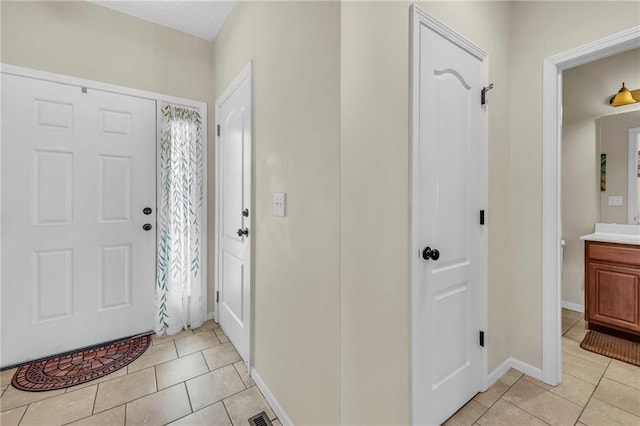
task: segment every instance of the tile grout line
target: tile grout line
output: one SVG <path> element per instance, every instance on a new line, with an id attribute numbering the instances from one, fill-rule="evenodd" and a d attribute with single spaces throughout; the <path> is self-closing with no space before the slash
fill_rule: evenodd
<path id="1" fill-rule="evenodd" d="M 153 369 L 154 373 L 155 389 L 156 389 L 154 393 L 160 392 L 159 391 L 158 381 L 156 367 L 154 364 Z"/>
<path id="2" fill-rule="evenodd" d="M 524 377 L 524 374 L 518 378 L 513 384 L 509 385 L 508 386 L 508 387 L 503 394 L 492 403 L 490 407 L 486 407 L 482 404 L 480 402 L 476 401 L 475 402 L 479 404 L 484 408 L 486 408 L 482 415 L 475 420 L 473 424 L 476 424 L 480 419 L 486 415 L 489 411 L 498 401 L 502 399 L 502 396 L 507 393 L 510 389 Z M 502 377 L 504 377 L 504 374 L 496 383 L 501 381 Z M 470 400 L 472 401 L 476 398 L 475 397 Z M 506 384 L 508 384 L 503 381 L 502 383 Z"/>
<path id="3" fill-rule="evenodd" d="M 211 370 L 205 358 L 205 364 L 208 370 L 207 372 L 200 374 L 194 376 L 184 380 L 183 381 L 172 384 L 160 390 L 163 390 L 176 385 L 183 382 L 184 382 L 186 386 L 186 382 L 203 376 L 210 373 L 221 369 L 227 367 L 237 361 L 232 362 L 219 367 L 213 370 Z M 142 371 L 144 370 L 140 370 L 138 371 Z"/>
<path id="4" fill-rule="evenodd" d="M 551 425 L 552 424 L 548 422 L 541 418 L 537 415 L 518 405 L 505 399 L 504 400 L 504 401 L 509 402 L 516 407 L 529 414 L 539 420 L 547 424 Z M 581 413 L 584 408 L 574 402 L 567 399 L 563 397 L 545 389 L 538 387 L 541 389 L 545 392 L 549 393 L 562 399 L 574 405 L 581 409 Z M 576 419 L 576 423 L 578 421 L 581 414 L 580 413 Z M 530 383 L 534 385 L 536 384 L 529 382 Z"/>
<path id="5" fill-rule="evenodd" d="M 527 382 L 536 386 L 541 389 L 569 402 L 579 407 L 585 409 L 581 405 L 575 402 L 560 394 L 553 392 L 550 390 L 546 389 L 538 384 L 527 380 Z M 564 372 L 563 371 L 563 375 L 568 375 L 574 377 L 574 378 L 590 385 L 594 385 L 595 386 L 592 394 L 596 391 L 597 385 L 595 385 L 580 378 L 568 373 Z M 591 395 L 585 404 L 585 408 L 588 403 L 591 397 Z M 559 385 L 553 387 L 554 389 L 561 385 Z"/>
<path id="6" fill-rule="evenodd" d="M 224 408 L 228 418 L 231 423 L 231 424 L 235 426 L 233 423 L 233 419 L 232 419 L 228 409 L 223 398 L 223 400 L 219 401 L 222 403 L 223 408 Z M 228 396 L 227 398 L 229 398 Z"/>
<path id="7" fill-rule="evenodd" d="M 605 367 L 605 370 L 610 365 L 612 358 L 599 354 L 594 352 L 588 351 L 580 347 L 581 350 L 585 352 L 585 354 L 581 356 L 580 354 L 575 354 L 562 350 L 563 354 L 567 354 L 573 356 L 582 360 L 590 362 L 590 363 Z M 586 358 L 590 356 L 593 358 L 594 355 L 602 357 L 606 359 L 607 361 L 606 365 L 600 364 L 591 360 Z M 575 340 L 569 339 L 575 342 L 582 343 Z"/>
<path id="8" fill-rule="evenodd" d="M 156 390 L 156 391 L 130 400 L 112 407 L 102 410 L 99 414 L 112 409 L 118 407 L 122 405 L 126 405 L 130 403 L 160 392 L 160 391 Z M 180 385 L 182 383 L 184 383 L 188 395 L 188 389 L 186 385 L 186 381 L 182 381 L 167 387 L 161 390 L 163 391 L 172 387 Z M 243 389 L 243 390 L 230 395 L 224 398 L 225 399 L 238 394 L 247 389 Z M 209 405 L 219 402 L 224 401 L 221 399 L 216 401 Z M 195 377 L 193 378 L 200 377 L 209 373 L 205 373 Z M 226 367 L 232 364 L 228 364 L 223 367 L 219 367 L 222 368 Z M 138 371 L 143 371 L 142 369 Z M 241 383 L 242 381 L 240 377 Z M 187 379 L 190 380 L 192 379 Z M 196 410 L 199 411 L 201 410 Z"/>
<path id="9" fill-rule="evenodd" d="M 90 415 L 86 417 L 91 417 L 89 416 L 93 415 L 93 411 L 95 410 L 95 406 L 97 399 L 99 383 L 97 385 L 96 383 L 96 388 L 93 400 L 93 403 L 91 409 Z"/>
<path id="10" fill-rule="evenodd" d="M 197 410 L 193 410 L 193 407 L 191 413 L 181 417 L 173 421 L 176 421 L 183 418 L 187 416 L 201 411 L 218 403 L 222 403 L 223 408 L 224 407 L 228 417 L 231 421 L 231 417 L 224 401 L 245 391 L 255 386 L 256 385 L 249 387 L 220 399 L 213 402 Z M 190 402 L 190 396 L 187 387 L 187 393 Z M 271 407 L 265 399 L 268 407 L 273 411 Z M 184 383 L 186 389 L 186 380 Z M 263 398 L 264 400 L 264 395 Z"/>
<path id="11" fill-rule="evenodd" d="M 24 419 L 24 418 L 26 415 L 26 413 L 30 405 L 31 404 L 28 404 L 21 416 L 18 422 L 18 425 L 20 425 Z"/>
<path id="12" fill-rule="evenodd" d="M 631 389 L 636 392 L 640 393 L 640 388 L 635 388 L 635 387 L 628 384 L 607 376 L 605 375 L 603 373 L 603 378 L 605 378 L 616 383 L 627 387 Z M 606 371 L 605 369 L 605 374 L 606 374 L 607 369 Z"/>
<path id="13" fill-rule="evenodd" d="M 579 422 L 587 406 L 588 406 L 592 399 L 596 399 L 633 416 L 640 417 L 635 414 L 630 412 L 625 409 L 612 404 L 595 397 L 595 394 L 601 384 L 603 379 L 606 378 L 629 388 L 633 390 L 637 390 L 635 388 L 619 381 L 606 377 L 606 373 L 612 364 L 613 358 L 603 356 L 608 359 L 607 364 L 604 366 L 583 357 L 566 352 L 563 351 L 563 354 L 573 356 L 581 360 L 600 367 L 604 367 L 604 370 L 600 376 L 584 406 L 581 410 L 576 422 Z M 583 319 L 582 317 L 575 322 L 572 326 L 568 328 L 566 332 L 562 334 L 562 337 L 579 343 L 582 341 L 580 340 L 574 339 L 565 335 Z M 583 379 L 566 372 L 562 374 L 566 374 L 591 385 L 595 385 Z M 576 405 L 579 405 L 559 394 L 546 390 L 547 391 Z M 592 352 L 586 351 L 586 352 L 590 353 Z"/>
<path id="14" fill-rule="evenodd" d="M 576 422 L 580 421 L 581 418 L 586 408 L 589 404 L 594 396 L 606 372 L 609 367 L 611 360 L 609 360 L 609 362 L 602 373 L 599 379 L 598 378 L 598 382 L 595 386 L 585 405 L 580 412 L 580 413 L 576 421 Z"/>
<path id="15" fill-rule="evenodd" d="M 603 372 L 594 388 L 594 389 L 582 410 L 578 419 L 582 416 L 584 410 L 590 401 L 599 386 L 602 379 L 605 375 L 607 371 L 611 364 L 612 358 L 601 355 L 609 360 L 606 365 Z M 567 331 L 561 334 L 561 338 L 565 338 L 575 342 L 581 343 L 584 338 L 579 340 L 568 336 L 566 336 L 580 321 L 585 320 L 583 313 L 580 318 L 570 327 L 567 330 Z M 573 356 L 582 360 L 601 367 L 603 366 L 590 360 L 577 355 L 565 353 L 563 349 L 563 355 L 566 354 Z M 565 372 L 563 368 L 563 374 L 568 374 L 580 380 L 590 383 L 583 379 Z M 592 353 L 592 352 L 584 350 L 585 352 Z"/>
<path id="16" fill-rule="evenodd" d="M 186 380 L 182 382 L 184 388 L 187 395 L 188 400 L 190 407 L 190 411 L 192 411 L 188 414 L 187 415 L 194 413 L 193 406 L 191 400 L 191 399 L 186 382 Z"/>
<path id="17" fill-rule="evenodd" d="M 501 397 L 500 399 L 507 403 L 511 404 L 512 405 L 518 409 L 526 413 L 545 424 L 546 425 L 551 425 L 550 423 L 542 419 L 536 415 L 530 412 L 524 408 L 520 406 Z"/>
<path id="18" fill-rule="evenodd" d="M 613 407 L 618 409 L 631 415 L 640 418 L 636 413 L 632 413 L 625 409 L 610 403 L 599 398 L 595 397 L 595 393 L 602 382 L 602 380 L 606 378 L 607 380 L 612 381 L 621 385 L 627 387 L 633 391 L 637 391 L 636 389 L 626 384 L 610 378 L 606 377 L 606 373 L 611 364 L 614 359 L 610 358 L 609 363 L 605 369 L 601 377 L 592 394 L 589 399 L 589 401 L 594 398 Z"/>
<path id="19" fill-rule="evenodd" d="M 186 382 L 214 371 L 233 365 L 234 369 L 244 388 L 238 392 L 232 394 L 210 404 L 207 407 L 221 401 L 230 419 L 230 416 L 225 404 L 224 405 L 224 400 L 232 397 L 253 387 L 257 388 L 255 385 L 249 386 L 244 382 L 238 369 L 234 364 L 240 360 L 231 361 L 212 370 L 211 370 L 209 365 L 204 356 L 203 351 L 209 349 L 228 343 L 233 347 L 233 345 L 229 342 L 221 342 L 218 340 L 218 344 L 213 346 L 207 347 L 189 354 L 184 355 L 185 357 L 199 353 L 205 362 L 205 365 L 209 371 L 182 381 L 167 387 L 166 389 L 178 385 L 182 384 L 187 393 L 191 411 L 188 415 L 194 413 Z M 86 419 L 96 414 L 95 409 L 99 389 L 102 388 L 101 384 L 110 382 L 116 379 L 125 377 L 128 375 L 137 373 L 150 368 L 154 368 L 155 391 L 137 398 L 130 400 L 118 405 L 103 410 L 98 414 L 124 406 L 125 414 L 125 422 L 126 420 L 127 406 L 128 404 L 146 397 L 157 393 L 161 391 L 158 387 L 157 366 L 173 361 L 182 357 L 178 357 L 171 360 L 165 361 L 158 364 L 154 364 L 148 367 L 129 373 L 129 366 L 126 367 L 125 374 L 120 376 L 114 377 L 108 380 L 95 384 L 96 388 L 93 398 L 91 413 L 87 416 L 82 417 L 74 420 L 74 422 Z M 66 388 L 62 394 L 50 396 L 39 401 L 44 401 L 51 398 L 69 393 L 71 388 Z M 26 404 L 25 410 L 22 415 L 20 422 L 21 421 L 32 403 L 28 403 L 14 408 L 24 407 Z M 174 340 L 174 347 L 178 353 Z M 268 403 L 265 404 L 271 409 L 272 409 Z M 260 392 L 260 393 L 264 400 L 264 395 Z M 85 389 L 81 388 L 77 391 Z M 216 334 L 216 340 L 218 338 Z M 70 391 L 75 392 L 76 390 Z"/>
<path id="20" fill-rule="evenodd" d="M 235 362 L 230 365 L 234 365 L 233 366 L 241 380 L 241 381 L 245 387 L 245 390 L 249 388 L 247 386 L 246 384 L 242 378 L 242 376 L 238 370 L 239 369 L 235 366 Z"/>
<path id="21" fill-rule="evenodd" d="M 26 404 L 22 404 L 5 410 L 1 410 L 0 412 L 4 412 L 7 411 L 26 406 L 25 414 L 29 407 L 29 406 L 35 402 L 45 401 L 46 400 L 69 393 L 69 391 L 73 386 L 72 387 L 64 388 L 64 390 L 61 394 L 53 395 L 48 396 L 37 401 L 30 402 Z M 120 378 L 125 377 L 130 374 L 128 370 L 131 363 L 111 373 L 112 374 L 123 369 L 126 369 L 126 373 L 123 375 L 111 378 L 111 379 L 100 382 L 95 384 L 97 386 L 96 393 L 94 400 L 94 404 L 92 410 L 92 416 L 94 413 L 95 407 L 95 403 L 97 399 L 97 395 L 98 389 L 100 384 L 108 382 Z M 154 366 L 154 376 L 155 374 L 155 366 L 175 360 L 180 358 L 179 356 L 171 360 L 165 361 L 161 363 L 152 365 L 139 370 L 134 371 L 131 374 L 139 372 Z M 93 385 L 87 384 L 91 382 L 87 382 L 82 384 L 87 386 L 70 391 L 72 392 L 83 389 Z M 11 388 L 11 384 L 8 384 L 6 389 L 0 394 L 0 397 L 4 396 L 4 395 L 10 386 Z M 219 339 L 215 332 L 215 328 L 210 330 L 207 330 L 212 332 L 219 342 Z M 204 350 L 218 346 L 224 343 L 220 343 L 217 345 L 206 348 L 203 348 L 200 352 Z M 176 350 L 176 355 L 178 352 L 175 346 L 175 339 L 170 341 L 174 343 L 174 347 Z M 157 376 L 156 379 L 156 392 L 158 392 L 157 383 Z M 208 363 L 206 363 L 206 357 L 205 359 L 205 363 L 209 369 Z M 152 338 L 152 345 L 150 346 L 155 346 Z M 191 335 L 195 335 L 192 329 Z M 54 392 L 57 390 L 46 391 L 49 392 Z M 164 342 L 161 344 L 168 343 L 170 342 Z M 213 369 L 208 372 L 214 371 Z M 192 378 L 198 377 L 197 375 Z M 223 368 L 225 366 L 217 368 Z M 186 355 L 191 355 L 190 353 Z M 107 411 L 106 409 L 102 411 Z M 230 364 L 226 364 L 226 366 Z M 204 334 L 205 332 L 201 333 Z M 189 336 L 184 336 L 187 337 Z M 107 376 L 102 376 L 105 377 Z M 24 391 L 19 391 L 22 392 Z M 114 408 L 116 407 L 111 407 Z"/>
<path id="22" fill-rule="evenodd" d="M 625 409 L 612 404 L 612 403 L 605 401 L 595 396 L 594 396 L 590 399 L 595 399 L 614 408 L 631 415 L 632 416 L 640 419 L 640 416 L 637 415 L 628 411 Z"/>
<path id="23" fill-rule="evenodd" d="M 586 359 L 576 355 L 566 352 L 563 351 L 563 359 L 565 355 L 568 355 L 572 357 L 577 358 L 582 361 L 587 362 L 593 365 L 600 367 L 604 367 L 606 372 L 606 368 L 607 369 L 609 364 L 608 364 L 605 366 L 602 365 L 592 361 Z M 563 368 L 563 372 L 564 374 L 564 370 Z M 587 380 L 582 379 L 585 381 Z"/>

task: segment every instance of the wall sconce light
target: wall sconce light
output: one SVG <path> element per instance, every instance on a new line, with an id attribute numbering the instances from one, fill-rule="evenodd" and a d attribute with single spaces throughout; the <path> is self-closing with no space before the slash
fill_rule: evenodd
<path id="1" fill-rule="evenodd" d="M 609 104 L 614 107 L 629 105 L 640 101 L 640 89 L 635 90 L 631 91 L 625 87 L 624 81 L 622 87 L 617 94 L 612 97 L 609 101 Z"/>

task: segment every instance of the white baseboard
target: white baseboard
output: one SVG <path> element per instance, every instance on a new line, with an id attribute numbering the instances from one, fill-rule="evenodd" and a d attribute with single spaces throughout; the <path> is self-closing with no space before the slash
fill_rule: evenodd
<path id="1" fill-rule="evenodd" d="M 494 384 L 511 368 L 512 368 L 538 380 L 542 380 L 542 370 L 529 364 L 515 358 L 509 357 L 488 375 L 488 387 Z"/>
<path id="2" fill-rule="evenodd" d="M 488 379 L 488 385 L 489 387 L 496 383 L 511 367 L 512 359 L 514 358 L 508 358 L 489 374 Z"/>
<path id="3" fill-rule="evenodd" d="M 283 426 L 293 426 L 293 424 L 273 394 L 262 379 L 255 369 L 252 366 L 251 371 L 251 378 L 253 379 L 257 386 L 264 396 L 266 400 Z"/>
<path id="4" fill-rule="evenodd" d="M 563 308 L 577 312 L 584 313 L 585 309 L 583 304 L 578 304 L 566 301 L 563 300 L 561 303 Z"/>
<path id="5" fill-rule="evenodd" d="M 512 360 L 512 368 L 513 368 L 529 376 L 538 380 L 542 381 L 542 369 L 531 365 L 515 358 L 511 358 Z"/>

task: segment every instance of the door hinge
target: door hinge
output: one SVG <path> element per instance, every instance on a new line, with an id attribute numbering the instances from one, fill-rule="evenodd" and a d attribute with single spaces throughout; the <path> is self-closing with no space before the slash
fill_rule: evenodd
<path id="1" fill-rule="evenodd" d="M 486 87 L 483 87 L 481 91 L 481 105 L 486 105 L 487 103 L 487 92 L 492 89 L 493 89 L 494 85 L 493 82 Z"/>
<path id="2" fill-rule="evenodd" d="M 479 221 L 480 225 L 485 225 L 485 210 L 480 210 L 480 217 Z"/>
<path id="3" fill-rule="evenodd" d="M 221 132 L 221 128 L 219 124 L 217 126 L 217 136 L 220 136 Z"/>
<path id="4" fill-rule="evenodd" d="M 482 348 L 483 347 L 485 346 L 484 341 L 485 340 L 484 331 L 479 331 L 479 344 Z"/>
<path id="5" fill-rule="evenodd" d="M 219 302 L 219 291 L 216 291 L 216 302 Z"/>

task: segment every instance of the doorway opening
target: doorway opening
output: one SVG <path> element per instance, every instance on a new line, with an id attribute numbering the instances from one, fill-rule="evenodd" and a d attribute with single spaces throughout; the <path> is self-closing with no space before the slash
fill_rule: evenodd
<path id="1" fill-rule="evenodd" d="M 542 256 L 543 266 L 543 322 L 542 326 L 543 348 L 542 374 L 544 382 L 553 385 L 558 385 L 562 380 L 561 304 L 562 298 L 562 240 L 561 184 L 562 168 L 561 164 L 562 152 L 562 75 L 565 70 L 616 54 L 640 47 L 640 25 L 630 29 L 604 38 L 545 59 L 543 63 L 543 197 L 542 203 L 543 227 Z"/>

